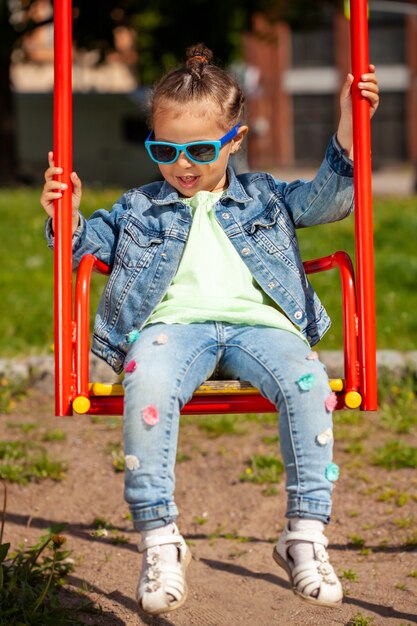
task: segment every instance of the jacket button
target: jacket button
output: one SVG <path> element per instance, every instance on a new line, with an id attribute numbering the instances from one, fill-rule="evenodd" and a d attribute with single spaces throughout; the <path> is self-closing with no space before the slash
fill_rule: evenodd
<path id="1" fill-rule="evenodd" d="M 246 255 L 250 254 L 251 251 L 250 248 L 246 247 L 245 246 L 242 250 L 242 254 L 246 256 Z"/>
<path id="2" fill-rule="evenodd" d="M 273 281 L 272 281 L 268 283 L 268 288 L 273 289 L 276 285 L 277 284 Z"/>
<path id="3" fill-rule="evenodd" d="M 222 218 L 226 220 L 230 218 L 230 213 L 228 212 L 223 212 L 222 214 Z"/>
<path id="4" fill-rule="evenodd" d="M 296 320 L 300 320 L 303 316 L 302 312 L 300 311 L 296 311 L 294 315 L 294 317 Z"/>

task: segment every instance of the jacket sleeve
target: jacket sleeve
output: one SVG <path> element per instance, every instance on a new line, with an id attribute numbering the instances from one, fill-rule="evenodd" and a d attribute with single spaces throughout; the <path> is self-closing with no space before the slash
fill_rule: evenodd
<path id="1" fill-rule="evenodd" d="M 310 181 L 297 180 L 289 184 L 278 183 L 278 187 L 282 185 L 280 190 L 296 227 L 304 227 L 332 222 L 343 219 L 352 212 L 354 204 L 353 175 L 353 162 L 347 157 L 334 136 L 333 136 L 327 148 L 325 157 L 314 179 Z"/>
<path id="2" fill-rule="evenodd" d="M 95 212 L 87 220 L 80 212 L 80 223 L 72 238 L 73 264 L 73 269 L 76 269 L 82 257 L 86 254 L 92 254 L 111 267 L 113 265 L 115 252 L 118 242 L 120 227 L 120 218 L 127 208 L 125 196 L 122 196 L 113 206 L 111 211 L 100 209 Z M 54 235 L 52 229 L 52 220 L 48 217 L 45 227 L 45 235 L 50 248 L 54 248 Z"/>

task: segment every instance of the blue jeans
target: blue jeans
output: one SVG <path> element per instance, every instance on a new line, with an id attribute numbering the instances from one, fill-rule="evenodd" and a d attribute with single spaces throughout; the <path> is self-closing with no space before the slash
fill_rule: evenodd
<path id="1" fill-rule="evenodd" d="M 287 331 L 263 326 L 246 326 L 215 322 L 186 324 L 154 324 L 145 328 L 131 345 L 126 361 L 124 382 L 125 394 L 124 422 L 125 480 L 125 498 L 130 508 L 135 528 L 140 531 L 162 526 L 175 520 L 178 512 L 174 499 L 175 476 L 174 471 L 176 457 L 180 411 L 200 384 L 210 377 L 247 380 L 278 408 L 281 452 L 286 471 L 287 517 L 307 517 L 329 523 L 334 475 L 327 470 L 337 468 L 331 463 L 333 443 L 331 406 L 324 403 L 331 393 L 325 368 L 308 346 L 298 335 Z"/>

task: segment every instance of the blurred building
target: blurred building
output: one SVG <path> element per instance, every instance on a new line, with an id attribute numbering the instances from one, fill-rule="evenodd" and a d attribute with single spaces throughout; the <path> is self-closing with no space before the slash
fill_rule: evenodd
<path id="1" fill-rule="evenodd" d="M 315 164 L 321 159 L 329 138 L 337 126 L 339 114 L 339 91 L 345 76 L 350 69 L 350 47 L 349 22 L 342 13 L 330 14 L 325 24 L 313 31 L 292 32 L 287 24 L 270 24 L 259 15 L 254 24 L 254 33 L 245 37 L 245 61 L 248 68 L 258 68 L 258 82 L 256 91 L 249 93 L 249 122 L 252 129 L 249 151 L 249 163 L 252 169 Z M 410 15 L 406 3 L 370 1 L 369 36 L 370 59 L 377 67 L 382 97 L 378 112 L 372 123 L 373 163 L 375 167 L 406 161 L 417 163 L 417 5 L 408 4 Z M 392 12 L 396 5 L 402 5 L 403 12 Z"/>

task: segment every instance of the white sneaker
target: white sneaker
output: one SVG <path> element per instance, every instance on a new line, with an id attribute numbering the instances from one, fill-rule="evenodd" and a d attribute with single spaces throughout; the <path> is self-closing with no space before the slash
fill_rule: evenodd
<path id="1" fill-rule="evenodd" d="M 340 606 L 343 598 L 342 586 L 329 560 L 328 554 L 325 549 L 329 541 L 321 531 L 315 532 L 304 530 L 292 531 L 287 523 L 273 552 L 273 558 L 287 573 L 294 593 L 310 603 L 324 606 L 335 607 Z M 296 565 L 290 553 L 291 545 L 296 541 L 311 543 L 313 558 Z"/>
<path id="2" fill-rule="evenodd" d="M 154 615 L 171 611 L 178 608 L 185 602 L 188 590 L 185 578 L 185 572 L 191 560 L 191 553 L 186 544 L 184 539 L 179 533 L 177 526 L 173 523 L 164 528 L 156 529 L 156 531 L 148 531 L 139 546 L 139 552 L 143 554 L 142 569 L 137 590 L 137 598 L 140 606 L 144 612 Z"/>

